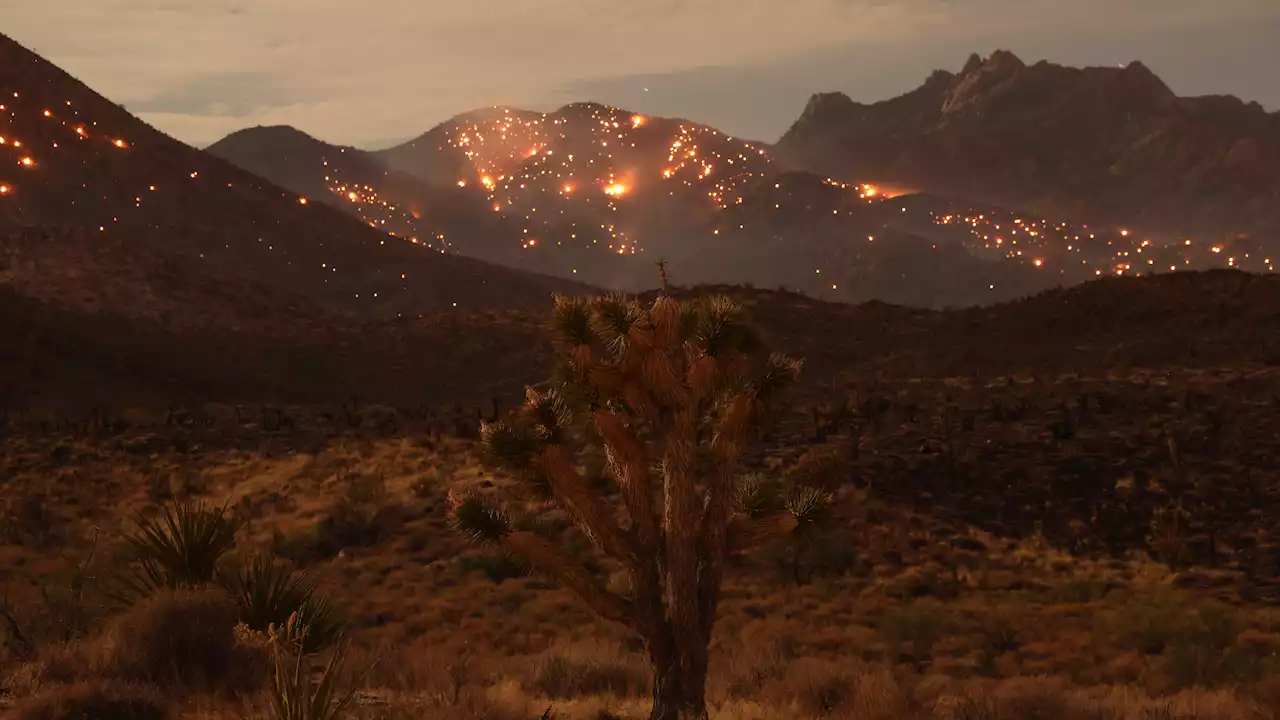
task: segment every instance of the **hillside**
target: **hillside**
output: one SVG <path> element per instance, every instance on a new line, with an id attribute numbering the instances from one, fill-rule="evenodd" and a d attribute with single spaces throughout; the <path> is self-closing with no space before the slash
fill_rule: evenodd
<path id="1" fill-rule="evenodd" d="M 780 171 L 766 149 L 690 121 L 645 116 L 593 103 L 576 103 L 546 114 L 499 107 L 465 113 L 405 144 L 374 153 L 326 145 L 290 128 L 257 128 L 234 133 L 208 150 L 299 192 L 327 185 L 329 202 L 366 221 L 374 215 L 397 214 L 384 225 L 416 237 L 443 236 L 450 251 L 506 265 L 633 291 L 655 286 L 654 261 L 666 259 L 681 283 L 748 283 L 789 288 L 842 302 L 872 299 L 927 306 L 966 305 L 1016 297 L 1063 280 L 965 252 L 965 238 L 933 232 L 937 224 L 924 221 L 925 234 L 900 231 L 904 216 L 875 187 L 834 182 L 809 173 Z M 930 235 L 949 238 L 940 249 Z M 405 226 L 405 209 L 415 220 Z"/>
<path id="2" fill-rule="evenodd" d="M 275 185 L 163 135 L 8 38 L 0 39 L 0 232 L 88 232 L 131 249 L 144 247 L 209 267 L 214 272 L 304 298 L 344 314 L 391 317 L 463 307 L 473 310 L 519 306 L 545 299 L 553 289 L 578 286 L 451 256 L 404 241 Z"/>
<path id="3" fill-rule="evenodd" d="M 8 291 L 0 297 L 1 393 L 9 407 L 56 407 L 75 415 L 96 406 L 222 403 L 335 403 L 352 396 L 404 408 L 447 401 L 486 406 L 493 397 L 509 401 L 546 374 L 552 349 L 544 338 L 550 300 L 519 311 L 480 313 L 449 312 L 392 322 L 347 323 L 300 306 L 278 315 L 288 298 L 237 310 L 264 316 L 259 323 L 231 329 L 213 319 L 199 326 L 174 304 L 154 318 L 127 318 L 86 305 L 74 309 L 34 301 Z M 724 291 L 745 304 L 772 342 L 806 357 L 806 393 L 818 398 L 840 378 L 904 381 L 914 377 L 996 377 L 1011 373 L 1071 373 L 1099 367 L 1261 367 L 1280 364 L 1280 278 L 1229 271 L 1177 273 L 1151 278 L 1107 278 L 1009 303 L 951 311 L 932 311 L 872 302 L 856 305 L 831 303 L 788 292 L 729 287 L 676 289 L 681 296 Z M 211 291 L 195 300 L 216 314 L 223 305 L 249 302 L 234 294 L 220 298 Z"/>
<path id="4" fill-rule="evenodd" d="M 1160 238 L 1143 227 L 1092 224 L 1071 213 L 1042 216 L 974 198 L 962 182 L 955 195 L 888 190 L 845 173 L 846 183 L 775 161 L 773 149 L 732 138 L 710 127 L 686 120 L 645 116 L 595 103 L 575 103 L 548 114 L 495 106 L 461 115 L 400 146 L 372 153 L 325 144 L 290 128 L 258 128 L 235 133 L 209 150 L 297 191 L 328 189 L 327 201 L 359 218 L 417 237 L 442 237 L 450 251 L 510 266 L 632 291 L 655 285 L 654 261 L 666 259 L 678 282 L 773 285 L 836 301 L 857 302 L 871 300 L 935 308 L 987 304 L 1103 276 L 1228 267 L 1270 272 L 1270 256 L 1250 237 Z"/>
<path id="5" fill-rule="evenodd" d="M 1149 720 L 1154 717 L 1245 720 L 1277 706 L 1280 583 L 1276 582 L 1277 438 L 1279 279 L 1218 270 L 1147 278 L 1110 278 L 1000 306 L 951 312 L 830 304 L 790 293 L 724 288 L 748 304 L 773 345 L 807 356 L 805 391 L 747 456 L 747 470 L 833 493 L 831 511 L 815 531 L 755 547 L 729 563 L 710 652 L 712 718 L 752 720 L 1022 718 Z M 161 345 L 156 367 L 129 378 L 110 376 L 91 413 L 47 406 L 0 413 L 0 475 L 6 478 L 0 524 L 7 630 L 0 704 L 18 717 L 100 717 L 50 711 L 128 699 L 154 717 L 177 717 L 193 705 L 210 720 L 241 717 L 266 706 L 272 675 L 254 635 L 230 633 L 238 613 L 170 594 L 123 606 L 109 594 L 132 550 L 119 539 L 142 516 L 187 499 L 232 512 L 238 522 L 226 569 L 261 551 L 306 574 L 349 623 L 346 682 L 359 692 L 351 717 L 634 719 L 647 716 L 653 674 L 638 637 L 600 619 L 566 588 L 452 530 L 448 507 L 458 492 L 515 494 L 528 484 L 496 472 L 474 439 L 481 413 L 399 387 L 391 408 L 350 401 L 349 368 L 306 358 L 320 378 L 278 373 L 294 387 L 324 388 L 313 405 L 264 405 L 275 369 L 254 385 L 228 378 L 250 401 L 234 407 L 182 397 L 175 406 L 146 409 L 141 381 L 168 380 L 153 370 L 179 367 Z M 465 342 L 495 342 L 471 356 L 466 376 L 419 363 L 420 374 L 447 378 L 446 393 L 460 398 L 491 372 L 545 378 L 544 336 L 530 312 L 468 318 L 446 342 L 455 357 Z M 514 504 L 601 584 L 620 587 L 620 572 L 538 496 Z M 581 464 L 602 507 L 625 512 L 601 461 L 587 454 Z M 364 358 L 383 380 L 409 381 L 394 355 Z M 235 352 L 204 361 L 225 370 L 239 363 L 242 336 L 224 338 Z M 80 347 L 64 357 L 101 370 L 113 365 Z M 181 673 L 195 657 L 206 682 L 199 685 Z M 382 350 L 414 342 L 409 329 Z M 66 314 L 46 327 L 76 328 Z M 23 326 L 0 316 L 0 332 Z M 0 341 L 0 356 L 22 346 Z"/>
<path id="6" fill-rule="evenodd" d="M 974 55 L 959 73 L 936 71 L 922 86 L 897 98 L 870 104 L 857 103 L 841 93 L 817 94 L 774 149 L 783 164 L 841 178 L 873 178 L 1014 208 L 1042 216 L 1140 229 L 1177 238 L 1192 235 L 1209 242 L 1248 233 L 1270 250 L 1280 241 L 1280 115 L 1232 97 L 1178 97 L 1140 61 L 1121 67 L 1068 68 L 1043 61 L 1030 65 L 1005 50 L 984 58 Z"/>

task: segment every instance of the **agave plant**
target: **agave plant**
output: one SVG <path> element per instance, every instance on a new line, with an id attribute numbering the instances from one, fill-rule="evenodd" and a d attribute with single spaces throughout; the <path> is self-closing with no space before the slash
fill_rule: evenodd
<path id="1" fill-rule="evenodd" d="M 355 697 L 355 685 L 344 691 L 338 687 L 339 677 L 347 657 L 347 647 L 340 645 L 329 659 L 320 678 L 315 680 L 309 670 L 305 653 L 296 651 L 306 642 L 307 629 L 301 625 L 295 615 L 279 626 L 274 625 L 269 629 L 272 640 L 274 664 L 274 679 L 269 691 L 271 716 L 276 720 L 338 720 Z"/>
<path id="2" fill-rule="evenodd" d="M 265 555 L 256 555 L 238 569 L 220 574 L 220 582 L 236 601 L 240 609 L 240 620 L 252 629 L 265 632 L 274 626 L 280 628 L 295 627 L 304 631 L 301 635 L 301 652 L 305 654 L 317 652 L 335 643 L 345 627 L 336 608 L 325 596 L 318 594 L 316 586 L 305 573 L 296 573 Z"/>
<path id="3" fill-rule="evenodd" d="M 220 560 L 234 545 L 239 523 L 228 511 L 228 506 L 214 508 L 201 503 L 188 501 L 166 507 L 159 517 L 138 516 L 136 529 L 125 534 L 123 538 L 136 564 L 117 579 L 121 587 L 111 593 L 118 600 L 132 602 L 159 589 L 200 586 L 215 580 Z"/>

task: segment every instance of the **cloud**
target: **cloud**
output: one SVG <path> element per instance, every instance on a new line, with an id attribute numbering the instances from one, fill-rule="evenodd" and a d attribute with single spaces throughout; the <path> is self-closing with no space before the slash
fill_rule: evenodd
<path id="1" fill-rule="evenodd" d="M 1170 47 L 1196 55 L 1217 69 L 1240 50 L 1232 37 L 1206 33 L 1192 41 L 1179 34 L 1184 28 L 1207 27 L 1223 18 L 1234 19 L 1256 36 L 1269 28 L 1272 47 L 1280 46 L 1276 0 L 877 0 L 639 0 L 609 3 L 594 0 L 215 0 L 87 0 L 72 2 L 0 0 L 6 31 L 106 95 L 142 112 L 147 120 L 186 141 L 204 143 L 247 124 L 288 123 L 335 142 L 363 145 L 380 138 L 412 136 L 460 111 L 498 103 L 549 109 L 568 99 L 597 99 L 622 104 L 640 103 L 724 125 L 743 135 L 775 136 L 813 90 L 833 88 L 882 97 L 906 90 L 933 67 L 957 65 L 969 51 L 1009 46 L 1032 57 L 1051 54 L 1054 60 L 1121 52 L 1127 38 L 1178 37 Z M 1275 82 L 1254 78 L 1230 90 L 1256 96 Z M 1123 59 L 1162 52 L 1158 43 L 1147 42 Z M 1170 58 L 1173 70 L 1205 74 Z"/>
<path id="2" fill-rule="evenodd" d="M 129 109 L 135 113 L 225 117 L 241 119 L 254 116 L 268 110 L 323 99 L 322 95 L 296 84 L 288 85 L 283 77 L 250 72 L 230 72 L 197 76 L 177 82 L 147 97 L 128 102 Z"/>

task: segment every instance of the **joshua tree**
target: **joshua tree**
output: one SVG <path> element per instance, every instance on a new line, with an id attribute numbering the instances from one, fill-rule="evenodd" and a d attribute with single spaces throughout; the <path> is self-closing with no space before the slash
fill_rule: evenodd
<path id="1" fill-rule="evenodd" d="M 802 363 L 777 353 L 763 357 L 759 341 L 735 303 L 721 296 L 682 303 L 664 294 L 648 305 L 615 294 L 590 300 L 557 295 L 553 322 L 560 364 L 545 389 L 528 389 L 525 403 L 509 421 L 486 423 L 481 434 L 492 456 L 506 470 L 565 510 L 595 548 L 624 569 L 630 581 L 627 593 L 611 592 L 579 563 L 507 509 L 475 494 L 451 496 L 457 528 L 475 539 L 498 545 L 574 592 L 601 617 L 625 625 L 643 640 L 653 667 L 653 720 L 706 719 L 705 688 L 710 641 L 727 558 L 736 551 L 789 533 L 820 518 L 830 497 L 818 488 L 800 488 L 789 498 L 776 497 L 776 485 L 741 473 L 743 450 L 767 419 L 780 393 L 795 382 Z M 593 491 L 577 468 L 578 453 L 588 445 L 604 449 L 609 475 L 621 492 L 617 507 Z"/>

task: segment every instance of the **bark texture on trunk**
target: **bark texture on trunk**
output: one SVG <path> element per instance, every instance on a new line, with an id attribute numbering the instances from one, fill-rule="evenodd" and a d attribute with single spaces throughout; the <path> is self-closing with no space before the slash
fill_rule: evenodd
<path id="1" fill-rule="evenodd" d="M 681 647 L 668 631 L 650 643 L 650 656 L 654 671 L 653 682 L 653 707 L 649 720 L 707 720 L 708 716 L 705 699 L 705 690 L 707 671 L 707 649 L 696 647 L 698 638 L 690 638 L 692 647 Z"/>

